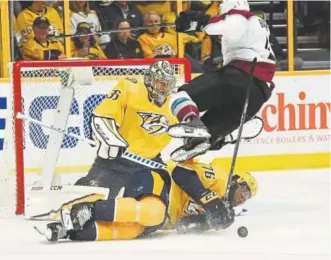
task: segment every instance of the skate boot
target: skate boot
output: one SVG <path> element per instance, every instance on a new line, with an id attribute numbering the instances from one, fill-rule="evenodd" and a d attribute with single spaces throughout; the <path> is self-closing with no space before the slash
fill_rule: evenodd
<path id="1" fill-rule="evenodd" d="M 77 231 L 82 229 L 86 222 L 93 218 L 93 216 L 94 204 L 92 203 L 85 202 L 83 203 L 74 204 L 70 211 L 70 209 L 65 209 L 61 210 L 61 220 L 64 227 L 68 230 L 73 230 Z"/>
<path id="2" fill-rule="evenodd" d="M 208 131 L 208 129 L 201 120 L 201 119 L 197 117 L 193 117 L 189 119 L 188 120 L 188 121 L 183 122 L 173 125 L 168 128 L 168 134 L 173 137 L 177 138 L 192 137 L 206 138 L 210 138 L 211 135 Z"/>
<path id="3" fill-rule="evenodd" d="M 45 234 L 46 239 L 51 242 L 56 242 L 61 239 L 65 239 L 69 236 L 68 232 L 64 227 L 61 222 L 55 222 L 47 224 L 47 228 Z"/>
<path id="4" fill-rule="evenodd" d="M 205 138 L 200 138 L 194 137 L 192 138 L 186 138 L 184 142 L 185 144 L 182 146 L 176 149 L 172 152 L 170 156 L 173 161 L 180 162 L 189 160 L 199 155 L 201 155 L 208 151 L 210 147 L 210 144 L 209 139 Z"/>

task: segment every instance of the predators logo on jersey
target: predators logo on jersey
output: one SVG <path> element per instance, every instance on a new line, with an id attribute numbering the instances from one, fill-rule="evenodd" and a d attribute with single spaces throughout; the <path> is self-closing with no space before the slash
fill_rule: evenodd
<path id="1" fill-rule="evenodd" d="M 149 134 L 154 135 L 160 134 L 166 132 L 169 126 L 170 126 L 170 122 L 169 121 L 164 115 L 160 114 L 151 113 L 137 112 L 138 115 L 140 115 L 143 121 L 143 124 L 142 122 L 141 127 L 145 129 Z"/>

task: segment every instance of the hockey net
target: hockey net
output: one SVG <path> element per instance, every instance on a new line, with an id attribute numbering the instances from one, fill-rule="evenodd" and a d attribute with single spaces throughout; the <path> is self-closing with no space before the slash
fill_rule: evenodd
<path id="1" fill-rule="evenodd" d="M 25 187 L 41 181 L 43 168 L 47 167 L 46 150 L 55 143 L 50 137 L 54 131 L 27 120 L 18 119 L 17 115 L 21 113 L 30 118 L 49 126 L 57 125 L 54 121 L 62 87 L 69 81 L 70 70 L 74 69 L 79 80 L 73 84 L 74 92 L 65 131 L 88 138 L 90 134 L 89 125 L 89 118 L 93 110 L 104 98 L 120 79 L 128 77 L 143 81 L 143 76 L 146 70 L 155 60 L 151 59 L 127 59 L 125 60 L 97 60 L 93 61 L 85 60 L 41 61 L 21 61 L 10 65 L 11 79 L 11 92 L 7 96 L 7 112 L 4 145 L 4 155 L 0 159 L 1 170 L 0 175 L 0 215 L 15 213 L 19 215 L 24 213 L 27 202 L 25 196 Z M 86 143 L 64 134 L 60 151 L 53 170 L 57 179 L 57 184 L 72 184 L 81 176 L 85 174 L 93 162 L 96 153 L 95 149 Z M 185 59 L 168 59 L 175 71 L 178 86 L 190 80 L 191 74 L 190 63 Z"/>

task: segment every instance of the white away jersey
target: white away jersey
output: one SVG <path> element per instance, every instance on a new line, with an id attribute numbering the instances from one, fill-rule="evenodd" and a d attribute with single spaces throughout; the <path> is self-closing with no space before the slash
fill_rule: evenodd
<path id="1" fill-rule="evenodd" d="M 222 35 L 222 52 L 225 65 L 235 60 L 252 61 L 256 56 L 258 62 L 275 64 L 275 57 L 269 42 L 269 38 L 270 32 L 268 26 L 265 21 L 251 12 L 239 10 L 232 10 L 225 15 L 217 17 L 213 17 L 205 27 L 204 30 L 208 35 Z"/>
<path id="2" fill-rule="evenodd" d="M 92 33 L 99 31 L 101 31 L 101 25 L 98 17 L 95 11 L 91 10 L 88 12 L 71 12 L 71 18 L 70 16 L 71 22 L 71 33 L 74 34 L 76 33 L 77 25 L 82 22 L 86 22 L 89 23 L 90 27 Z"/>

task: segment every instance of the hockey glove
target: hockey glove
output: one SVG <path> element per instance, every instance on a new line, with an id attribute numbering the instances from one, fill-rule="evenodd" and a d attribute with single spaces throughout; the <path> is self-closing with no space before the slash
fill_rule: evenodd
<path id="1" fill-rule="evenodd" d="M 203 27 L 207 24 L 210 18 L 210 16 L 205 14 L 206 13 L 195 11 L 189 10 L 180 13 L 175 22 L 176 26 L 176 31 L 179 32 L 184 32 L 190 29 L 191 27 L 191 22 L 197 22 L 197 26 L 194 31 L 201 31 Z"/>
<path id="2" fill-rule="evenodd" d="M 233 224 L 235 219 L 234 220 L 235 215 L 234 211 L 230 206 L 217 196 L 217 194 L 207 189 L 201 195 L 201 202 L 206 213 L 206 221 L 209 227 L 216 230 L 221 229 L 225 229 L 232 225 Z"/>
<path id="3" fill-rule="evenodd" d="M 175 226 L 178 233 L 182 234 L 189 233 L 199 233 L 204 232 L 210 229 L 210 228 L 206 221 L 206 215 L 204 214 L 199 214 L 197 215 L 193 215 L 185 216 L 177 222 Z"/>

